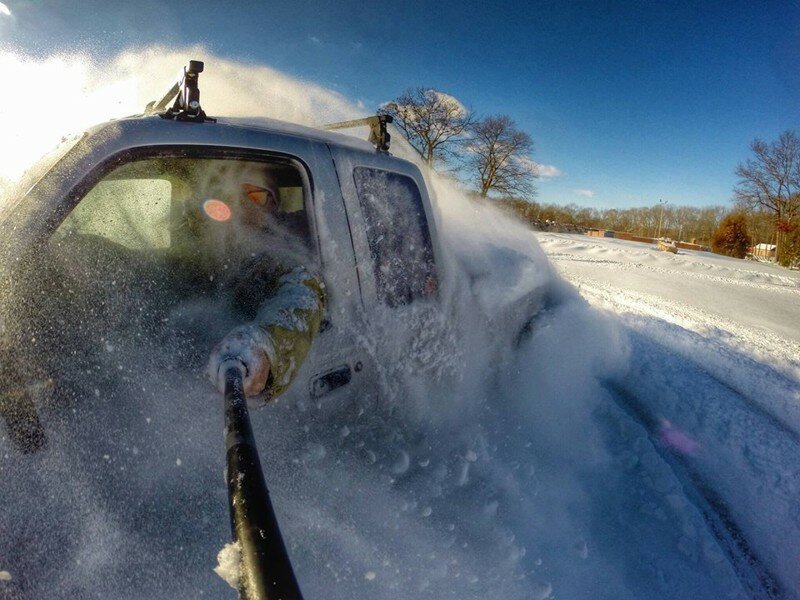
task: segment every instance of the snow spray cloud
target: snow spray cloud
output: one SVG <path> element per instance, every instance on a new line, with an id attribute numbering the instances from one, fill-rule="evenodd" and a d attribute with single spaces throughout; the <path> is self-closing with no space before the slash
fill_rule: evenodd
<path id="1" fill-rule="evenodd" d="M 142 112 L 147 102 L 161 97 L 180 74 L 180 70 L 190 57 L 210 57 L 203 47 L 176 48 L 152 47 L 145 50 L 126 52 L 107 60 L 84 54 L 65 53 L 41 59 L 7 50 L 0 50 L 0 71 L 3 75 L 3 93 L 0 97 L 0 119 L 4 136 L 0 145 L 0 185 L 6 185 L 18 178 L 28 165 L 59 142 L 62 137 L 106 120 Z M 201 85 L 203 104 L 212 116 L 216 111 L 227 116 L 267 116 L 303 124 L 344 119 L 356 114 L 355 106 L 334 92 L 313 84 L 304 82 L 263 65 L 246 65 L 214 56 L 213 67 L 203 74 Z"/>
<path id="2" fill-rule="evenodd" d="M 436 204 L 446 258 L 442 310 L 413 307 L 375 320 L 363 336 L 379 365 L 384 395 L 377 403 L 361 397 L 337 411 L 324 413 L 312 406 L 279 402 L 253 415 L 275 503 L 299 578 L 308 597 L 351 598 L 579 597 L 592 589 L 611 598 L 644 592 L 655 577 L 631 581 L 624 566 L 648 550 L 637 544 L 614 544 L 603 506 L 625 505 L 627 490 L 612 487 L 610 440 L 597 426 L 610 418 L 601 405 L 598 377 L 624 373 L 627 341 L 556 277 L 527 229 L 487 206 L 467 199 L 453 182 L 425 170 Z M 144 597 L 224 596 L 230 590 L 212 571 L 214 557 L 229 538 L 221 463 L 219 402 L 200 373 L 186 369 L 203 349 L 168 344 L 139 344 L 136 336 L 115 338 L 110 320 L 107 334 L 98 331 L 107 356 L 97 364 L 81 365 L 85 373 L 106 374 L 119 392 L 107 398 L 101 388 L 77 389 L 44 417 L 57 425 L 47 451 L 21 458 L 3 438 L 0 452 L 15 459 L 0 462 L 2 481 L 0 502 L 5 508 L 0 539 L 0 568 L 9 572 L 20 595 L 62 597 L 129 595 L 134 589 Z M 11 128 L 1 144 L 3 176 L 12 180 L 34 156 L 68 132 L 110 117 L 140 112 L 146 102 L 163 94 L 167 77 L 189 58 L 204 59 L 208 66 L 201 84 L 204 108 L 212 115 L 275 117 L 308 124 L 357 116 L 360 111 L 340 95 L 265 67 L 212 57 L 201 49 L 160 48 L 127 52 L 106 62 L 87 57 L 36 60 L 10 53 L 0 55 L 15 93 L 0 101 L 0 116 Z M 26 86 L 46 74 L 59 80 L 64 109 L 53 114 Z M 142 330 L 165 325 L 149 322 L 143 304 Z"/>

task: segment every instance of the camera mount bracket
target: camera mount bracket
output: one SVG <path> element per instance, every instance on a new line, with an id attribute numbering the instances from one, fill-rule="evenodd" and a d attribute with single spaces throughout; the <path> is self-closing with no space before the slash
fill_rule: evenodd
<path id="1" fill-rule="evenodd" d="M 198 86 L 199 74 L 203 72 L 205 64 L 201 61 L 190 60 L 183 70 L 183 75 L 158 102 L 149 102 L 145 109 L 145 115 L 158 114 L 161 118 L 180 121 L 199 122 L 209 121 L 216 122 L 216 120 L 207 116 L 200 106 L 200 91 Z M 173 105 L 168 109 L 167 105 L 174 99 Z"/>
<path id="2" fill-rule="evenodd" d="M 353 120 L 334 123 L 324 125 L 322 129 L 331 130 L 351 128 L 363 126 L 369 126 L 370 130 L 368 141 L 372 143 L 378 152 L 383 153 L 389 153 L 389 149 L 391 137 L 387 129 L 387 124 L 392 123 L 394 119 L 389 115 L 380 114 L 374 116 Z"/>

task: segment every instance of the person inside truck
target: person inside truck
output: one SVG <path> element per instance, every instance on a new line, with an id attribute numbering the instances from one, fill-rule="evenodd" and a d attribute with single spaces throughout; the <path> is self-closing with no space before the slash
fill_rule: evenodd
<path id="1" fill-rule="evenodd" d="M 117 400 L 133 382 L 160 368 L 206 371 L 214 384 L 220 386 L 220 365 L 229 358 L 241 363 L 247 400 L 256 405 L 276 398 L 291 385 L 319 330 L 325 304 L 325 290 L 321 279 L 313 273 L 315 260 L 309 247 L 302 181 L 296 169 L 286 165 L 214 159 L 156 158 L 131 161 L 106 174 L 79 202 L 42 249 L 37 269 L 25 269 L 5 287 L 0 309 L 3 342 L 0 346 L 0 413 L 19 448 L 33 453 L 45 444 L 31 393 L 33 389 L 42 406 L 64 407 Z"/>
<path id="2" fill-rule="evenodd" d="M 280 191 L 275 177 L 268 170 L 244 180 L 233 193 L 224 199 L 203 197 L 200 205 L 190 203 L 185 216 L 190 235 L 172 249 L 172 258 L 180 268 L 182 276 L 209 283 L 236 317 L 246 322 L 231 329 L 212 350 L 207 365 L 207 377 L 222 391 L 224 387 L 223 364 L 232 359 L 241 365 L 245 393 L 249 401 L 256 404 L 274 399 L 289 387 L 309 350 L 321 324 L 325 302 L 324 283 L 303 264 L 298 220 L 281 211 Z"/>

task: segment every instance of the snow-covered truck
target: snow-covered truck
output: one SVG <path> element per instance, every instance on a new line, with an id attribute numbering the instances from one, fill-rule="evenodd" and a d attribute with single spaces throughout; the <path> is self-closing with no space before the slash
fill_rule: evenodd
<path id="1" fill-rule="evenodd" d="M 129 286 L 150 285 L 164 274 L 152 258 L 169 252 L 181 239 L 187 201 L 224 198 L 226 186 L 234 188 L 248 175 L 258 184 L 258 173 L 267 171 L 278 189 L 281 224 L 304 246 L 296 250 L 310 269 L 323 275 L 327 296 L 326 316 L 309 356 L 290 391 L 316 401 L 360 379 L 371 378 L 370 358 L 353 338 L 360 333 L 352 327 L 375 308 L 405 306 L 419 298 L 436 298 L 441 260 L 435 218 L 423 177 L 414 163 L 389 155 L 386 117 L 374 117 L 351 123 L 371 127 L 373 143 L 349 136 L 272 120 L 209 119 L 198 106 L 194 113 L 191 108 L 163 111 L 106 122 L 66 142 L 27 173 L 2 213 L 3 244 L 21 270 L 38 271 L 33 263 L 52 261 L 55 254 L 70 261 L 69 273 L 81 272 L 82 284 L 90 284 L 97 307 L 62 306 L 61 314 L 85 311 L 102 321 L 114 305 L 117 316 L 147 309 L 125 303 L 141 292 Z M 138 256 L 136 279 L 125 276 L 102 250 L 86 251 L 86 244 L 120 247 Z M 85 295 L 70 298 L 41 288 L 51 303 L 87 301 Z M 54 312 L 52 305 L 40 315 L 26 314 L 36 320 Z M 62 350 L 51 346 L 46 351 L 63 354 Z"/>
<path id="2" fill-rule="evenodd" d="M 347 400 L 355 389 L 368 390 L 376 377 L 376 362 L 363 338 L 372 313 L 405 308 L 421 299 L 436 303 L 442 261 L 436 219 L 421 171 L 412 163 L 388 154 L 387 116 L 334 124 L 329 129 L 363 125 L 371 130 L 369 140 L 267 119 L 252 121 L 208 117 L 200 106 L 197 79 L 203 63 L 192 61 L 184 70 L 184 77 L 160 102 L 150 104 L 144 114 L 107 122 L 67 140 L 27 172 L 0 210 L 3 266 L 0 361 L 3 389 L 0 407 L 7 433 L 22 452 L 34 452 L 46 444 L 48 435 L 39 418 L 40 400 L 49 389 L 67 407 L 95 396 L 113 401 L 115 386 L 140 379 L 155 368 L 200 374 L 211 346 L 236 324 L 214 300 L 208 282 L 182 279 L 176 294 L 175 277 L 165 261 L 204 220 L 223 221 L 231 216 L 225 209 L 232 193 L 240 193 L 242 184 L 273 185 L 279 207 L 272 233 L 287 243 L 279 251 L 323 277 L 327 297 L 325 315 L 310 352 L 285 395 L 297 402 L 320 404 Z M 124 358 L 113 367 L 104 360 L 124 347 Z M 203 210 L 192 214 L 186 207 L 193 202 Z M 205 251 L 195 249 L 196 259 L 208 260 Z"/>

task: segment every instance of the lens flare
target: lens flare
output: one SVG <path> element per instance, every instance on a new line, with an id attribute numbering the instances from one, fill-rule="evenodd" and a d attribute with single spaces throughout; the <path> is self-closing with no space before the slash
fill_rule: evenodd
<path id="1" fill-rule="evenodd" d="M 696 441 L 688 434 L 677 428 L 668 420 L 662 418 L 658 432 L 658 436 L 661 442 L 668 447 L 682 454 L 690 455 L 694 455 L 700 450 L 700 444 Z"/>
<path id="2" fill-rule="evenodd" d="M 215 199 L 208 199 L 203 204 L 203 209 L 207 216 L 216 221 L 221 222 L 227 221 L 232 217 L 232 212 L 229 206 L 223 201 Z"/>

